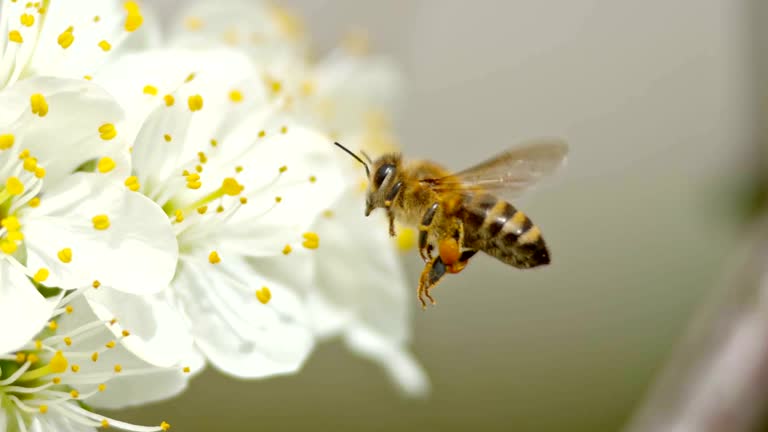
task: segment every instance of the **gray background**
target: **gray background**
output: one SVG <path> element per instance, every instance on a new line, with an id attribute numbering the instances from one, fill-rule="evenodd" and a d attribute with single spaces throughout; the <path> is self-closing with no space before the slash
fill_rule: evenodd
<path id="1" fill-rule="evenodd" d="M 148 425 L 165 418 L 179 431 L 238 430 L 434 431 L 487 430 L 546 431 L 615 431 L 629 419 L 697 308 L 705 302 L 739 238 L 736 189 L 746 175 L 764 113 L 758 97 L 757 24 L 764 15 L 760 1 L 724 0 L 484 0 L 480 1 L 438 0 L 289 0 L 278 2 L 304 14 L 317 47 L 329 47 L 352 27 L 367 29 L 375 50 L 390 54 L 403 66 L 408 86 L 406 103 L 398 117 L 398 133 L 408 154 L 435 159 L 455 168 L 482 159 L 519 139 L 541 134 L 567 137 L 573 151 L 567 170 L 518 204 L 541 226 L 553 252 L 554 265 L 542 271 L 518 272 L 488 258 L 476 259 L 466 271 L 439 286 L 439 306 L 415 315 L 415 351 L 432 377 L 434 390 L 429 401 L 405 401 L 391 388 L 382 371 L 333 344 L 319 348 L 300 375 L 257 382 L 238 382 L 209 371 L 193 381 L 191 390 L 173 401 L 117 414 Z M 417 281 L 419 259 L 407 255 L 411 280 Z M 166 2 L 169 11 L 182 2 Z"/>

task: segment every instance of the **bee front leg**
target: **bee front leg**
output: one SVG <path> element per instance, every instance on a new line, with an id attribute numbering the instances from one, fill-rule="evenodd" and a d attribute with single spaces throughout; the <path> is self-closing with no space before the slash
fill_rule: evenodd
<path id="1" fill-rule="evenodd" d="M 422 309 L 426 309 L 426 303 L 423 296 L 426 296 L 433 305 L 437 303 L 430 294 L 430 290 L 437 285 L 446 273 L 447 269 L 439 255 L 426 264 L 420 278 L 417 294 L 417 298 L 421 303 Z"/>
<path id="2" fill-rule="evenodd" d="M 394 224 L 394 215 L 391 209 L 392 205 L 398 194 L 402 188 L 404 182 L 397 182 L 393 187 L 388 194 L 385 200 L 384 205 L 387 210 L 387 214 L 389 219 L 389 233 L 391 237 L 395 237 L 396 235 Z"/>
<path id="3" fill-rule="evenodd" d="M 420 256 L 425 262 L 429 263 L 432 259 L 431 252 L 428 248 L 428 240 L 429 228 L 433 221 L 436 212 L 440 204 L 436 202 L 425 211 L 419 229 L 419 241 L 418 243 Z"/>

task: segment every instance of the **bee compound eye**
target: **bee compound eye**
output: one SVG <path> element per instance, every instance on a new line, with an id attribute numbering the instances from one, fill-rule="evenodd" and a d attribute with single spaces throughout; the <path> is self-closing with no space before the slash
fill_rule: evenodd
<path id="1" fill-rule="evenodd" d="M 393 164 L 385 164 L 378 168 L 374 176 L 373 183 L 375 187 L 379 188 L 388 176 L 393 172 L 395 168 Z"/>

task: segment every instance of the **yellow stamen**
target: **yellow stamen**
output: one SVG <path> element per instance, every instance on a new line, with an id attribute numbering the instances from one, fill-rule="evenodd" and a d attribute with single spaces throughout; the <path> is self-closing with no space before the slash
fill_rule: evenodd
<path id="1" fill-rule="evenodd" d="M 257 290 L 255 294 L 258 300 L 263 304 L 267 304 L 270 300 L 272 296 L 271 297 L 271 292 L 268 287 L 262 285 L 261 289 Z"/>
<path id="2" fill-rule="evenodd" d="M 13 42 L 21 44 L 23 42 L 23 38 L 20 33 L 20 32 L 16 30 L 13 30 L 9 32 L 9 40 Z"/>
<path id="3" fill-rule="evenodd" d="M 117 132 L 113 123 L 105 123 L 98 128 L 99 133 L 101 138 L 108 141 L 113 139 L 117 136 Z"/>
<path id="4" fill-rule="evenodd" d="M 44 281 L 48 279 L 50 273 L 48 269 L 44 268 L 40 268 L 35 274 L 33 277 L 33 280 L 38 283 L 44 282 Z"/>
<path id="5" fill-rule="evenodd" d="M 68 29 L 59 35 L 57 41 L 59 45 L 60 45 L 62 49 L 66 49 L 70 47 L 74 41 L 74 36 L 72 30 Z"/>
<path id="6" fill-rule="evenodd" d="M 35 197 L 31 199 L 28 204 L 30 207 L 35 208 L 39 206 L 41 201 L 39 197 Z"/>
<path id="7" fill-rule="evenodd" d="M 146 85 L 143 90 L 143 93 L 146 94 L 150 95 L 155 96 L 158 94 L 158 88 L 152 85 Z"/>
<path id="8" fill-rule="evenodd" d="M 35 22 L 35 18 L 33 15 L 27 14 L 26 13 L 21 15 L 20 20 L 21 24 L 27 27 L 31 27 L 34 23 Z"/>
<path id="9" fill-rule="evenodd" d="M 103 40 L 99 42 L 98 45 L 104 52 L 106 52 L 110 51 L 112 47 L 110 43 L 108 41 L 104 40 Z"/>
<path id="10" fill-rule="evenodd" d="M 15 196 L 19 195 L 23 193 L 25 189 L 23 184 L 17 177 L 13 176 L 6 179 L 6 191 L 11 195 Z"/>
<path id="11" fill-rule="evenodd" d="M 114 160 L 112 158 L 108 157 L 103 157 L 98 161 L 97 168 L 100 173 L 107 173 L 111 171 L 115 168 L 116 164 Z"/>
<path id="12" fill-rule="evenodd" d="M 43 95 L 39 93 L 35 93 L 30 98 L 31 110 L 33 114 L 37 114 L 39 117 L 43 117 L 47 115 L 49 108 L 47 101 Z"/>
<path id="13" fill-rule="evenodd" d="M 140 188 L 140 184 L 137 177 L 135 176 L 131 176 L 126 179 L 124 183 L 126 187 L 130 190 L 135 192 L 139 190 Z"/>
<path id="14" fill-rule="evenodd" d="M 71 248 L 64 248 L 58 252 L 57 255 L 60 260 L 64 263 L 70 263 L 72 259 L 72 252 Z"/>
<path id="15" fill-rule="evenodd" d="M 231 90 L 229 94 L 229 98 L 232 102 L 237 103 L 239 103 L 243 101 L 243 95 L 241 91 L 237 90 Z"/>
<path id="16" fill-rule="evenodd" d="M 217 251 L 212 251 L 209 255 L 209 262 L 212 264 L 217 264 L 222 261 L 218 254 Z"/>
<path id="17" fill-rule="evenodd" d="M 15 136 L 12 134 L 3 134 L 1 135 L 0 136 L 0 150 L 6 150 L 11 148 L 14 144 L 15 140 Z"/>
<path id="18" fill-rule="evenodd" d="M 168 94 L 163 97 L 163 98 L 166 105 L 167 106 L 169 107 L 174 105 L 175 101 L 174 95 Z"/>
<path id="19" fill-rule="evenodd" d="M 203 100 L 202 96 L 198 95 L 193 95 L 188 98 L 188 104 L 190 111 L 194 112 L 197 111 L 201 110 L 203 107 Z"/>
<path id="20" fill-rule="evenodd" d="M 319 246 L 319 237 L 316 233 L 312 232 L 307 232 L 302 235 L 305 240 L 302 244 L 305 248 L 310 249 L 317 249 Z"/>
<path id="21" fill-rule="evenodd" d="M 105 230 L 109 228 L 110 226 L 110 221 L 107 215 L 101 215 L 93 216 L 92 221 L 94 229 L 99 230 Z"/>
<path id="22" fill-rule="evenodd" d="M 287 255 L 291 253 L 292 252 L 292 248 L 291 246 L 287 244 L 283 249 L 282 252 L 285 255 Z"/>

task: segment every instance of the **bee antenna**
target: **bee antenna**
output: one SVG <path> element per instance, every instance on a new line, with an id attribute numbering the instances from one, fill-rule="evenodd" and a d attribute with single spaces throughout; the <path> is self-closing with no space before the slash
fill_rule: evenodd
<path id="1" fill-rule="evenodd" d="M 366 174 L 370 179 L 370 172 L 369 165 L 357 155 L 344 146 L 337 142 L 333 143 L 351 156 L 358 161 L 365 167 Z M 366 158 L 370 163 L 370 158 L 364 153 L 363 153 Z"/>
<path id="2" fill-rule="evenodd" d="M 365 152 L 366 151 L 360 150 L 361 153 L 365 158 L 368 162 L 368 163 L 373 164 L 373 162 L 369 155 Z"/>

